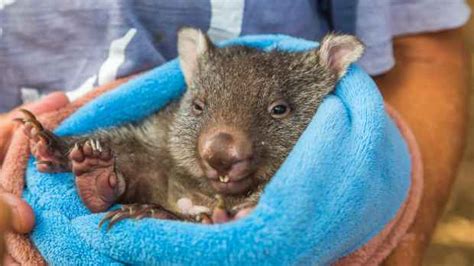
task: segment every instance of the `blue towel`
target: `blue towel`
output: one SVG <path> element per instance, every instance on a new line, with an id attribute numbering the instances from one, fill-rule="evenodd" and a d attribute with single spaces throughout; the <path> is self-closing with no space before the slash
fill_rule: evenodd
<path id="1" fill-rule="evenodd" d="M 31 236 L 36 246 L 47 261 L 53 265 L 151 264 L 204 265 L 281 265 L 296 264 L 327 265 L 358 249 L 379 233 L 396 214 L 409 192 L 411 163 L 407 146 L 394 123 L 385 112 L 382 98 L 371 78 L 354 64 L 339 83 L 334 93 L 326 97 L 313 119 L 286 160 L 266 188 L 257 207 L 249 216 L 234 222 L 218 225 L 206 225 L 153 219 L 127 220 L 118 223 L 109 232 L 97 226 L 105 213 L 93 214 L 82 204 L 77 193 L 72 173 L 47 174 L 36 171 L 33 157 L 28 164 L 24 196 L 34 209 L 37 219 L 37 224 Z M 184 92 L 185 86 L 177 59 L 173 60 L 97 98 L 80 109 L 63 122 L 55 132 L 60 135 L 82 134 L 100 128 L 140 120 L 161 108 Z M 281 35 L 244 36 L 222 45 L 238 44 L 261 48 L 266 51 L 277 49 L 296 52 L 315 48 L 316 43 Z"/>

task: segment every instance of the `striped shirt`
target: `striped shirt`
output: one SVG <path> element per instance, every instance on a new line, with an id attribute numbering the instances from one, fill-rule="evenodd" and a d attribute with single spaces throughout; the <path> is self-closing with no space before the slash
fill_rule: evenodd
<path id="1" fill-rule="evenodd" d="M 467 20 L 470 12 L 464 0 L 285 0 L 278 1 L 268 0 L 136 0 L 103 0 L 99 1 L 87 0 L 0 0 L 0 112 L 4 112 L 24 102 L 30 101 L 52 91 L 65 90 L 71 99 L 77 98 L 95 86 L 104 84 L 118 78 L 149 69 L 176 57 L 176 32 L 179 27 L 186 26 L 198 27 L 207 32 L 213 40 L 218 41 L 249 34 L 280 33 L 317 41 L 329 31 L 353 33 L 359 36 L 368 46 L 365 56 L 358 63 L 371 74 L 383 73 L 393 66 L 392 38 L 402 34 L 441 30 L 462 26 Z"/>

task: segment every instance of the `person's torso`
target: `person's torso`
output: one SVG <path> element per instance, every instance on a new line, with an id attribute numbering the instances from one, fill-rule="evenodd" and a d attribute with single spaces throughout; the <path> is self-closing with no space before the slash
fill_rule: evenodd
<path id="1" fill-rule="evenodd" d="M 115 0 L 93 1 L 23 0 L 19 1 L 9 0 L 0 9 L 0 112 L 6 111 L 26 100 L 57 90 L 77 90 L 78 95 L 94 86 L 101 85 L 115 79 L 152 68 L 176 57 L 176 33 L 179 28 L 185 26 L 197 27 L 208 33 L 216 41 L 251 34 L 280 33 L 317 41 L 333 26 L 328 18 L 332 14 L 328 11 L 329 1 L 307 0 L 288 1 L 252 0 L 221 0 L 139 1 Z"/>

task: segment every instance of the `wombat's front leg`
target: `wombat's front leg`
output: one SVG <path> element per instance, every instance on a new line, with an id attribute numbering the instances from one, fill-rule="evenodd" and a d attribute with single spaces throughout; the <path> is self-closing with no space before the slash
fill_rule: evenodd
<path id="1" fill-rule="evenodd" d="M 70 170 L 70 163 L 67 154 L 69 150 L 69 146 L 67 142 L 60 138 L 50 131 L 44 128 L 32 113 L 24 109 L 19 109 L 23 116 L 24 117 L 13 119 L 22 123 L 22 129 L 24 133 L 29 139 L 31 152 L 36 159 L 37 159 L 36 164 L 38 171 L 43 172 L 62 172 Z"/>
<path id="2" fill-rule="evenodd" d="M 115 160 L 111 150 L 106 144 L 95 139 L 87 139 L 83 144 L 76 143 L 69 155 L 71 161 L 72 171 L 76 176 L 75 180 L 79 195 L 86 206 L 93 212 L 101 212 L 107 210 L 112 204 L 116 203 L 117 199 L 125 192 L 125 181 L 120 172 L 116 171 L 115 166 Z"/>

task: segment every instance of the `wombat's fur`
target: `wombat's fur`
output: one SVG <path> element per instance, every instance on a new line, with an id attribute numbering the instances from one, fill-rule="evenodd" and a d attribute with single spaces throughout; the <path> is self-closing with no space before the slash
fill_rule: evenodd
<path id="1" fill-rule="evenodd" d="M 54 137 L 48 140 L 53 146 L 49 155 L 55 158 L 37 166 L 41 171 L 55 171 L 72 169 L 76 175 L 79 192 L 87 206 L 94 211 L 104 211 L 114 202 L 127 203 L 155 203 L 174 213 L 183 213 L 183 207 L 176 202 L 185 197 L 185 203 L 202 206 L 184 214 L 193 215 L 202 212 L 210 215 L 216 204 L 215 194 L 223 194 L 226 208 L 234 210 L 255 205 L 262 189 L 285 159 L 300 135 L 310 121 L 324 97 L 333 90 L 338 79 L 343 76 L 349 64 L 359 59 L 364 47 L 355 37 L 346 35 L 328 35 L 322 42 L 320 48 L 305 52 L 292 53 L 279 51 L 263 52 L 253 48 L 238 46 L 219 48 L 213 45 L 208 38 L 198 30 L 186 28 L 179 31 L 178 46 L 180 61 L 188 88 L 179 102 L 173 102 L 165 109 L 141 122 L 104 130 L 85 136 L 61 139 Z M 206 148 L 213 144 L 207 137 L 223 130 L 233 140 L 225 142 L 231 148 L 223 150 L 225 159 L 233 152 L 245 154 L 245 165 L 239 173 L 245 173 L 248 183 L 236 189 L 217 190 L 211 185 L 203 156 Z M 28 119 L 24 119 L 25 129 L 32 139 L 33 153 L 44 162 L 46 155 L 40 151 L 42 138 L 35 137 L 38 130 Z M 94 180 L 105 173 L 109 181 L 106 185 L 99 184 Z M 245 143 L 247 151 L 241 151 L 236 143 Z M 222 181 L 228 181 L 224 174 L 218 173 Z M 103 193 L 101 186 L 111 187 Z M 287 108 L 287 113 L 279 116 L 285 110 L 281 105 Z M 113 160 L 109 154 L 108 147 L 113 154 Z M 218 156 L 217 151 L 208 157 Z M 97 160 L 108 162 L 101 165 Z M 274 113 L 275 101 L 278 109 Z M 214 181 L 218 180 L 214 171 Z M 68 153 L 72 161 L 66 158 Z M 82 182 L 81 178 L 90 180 Z"/>

